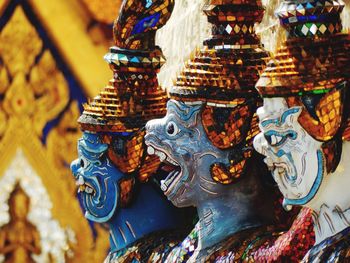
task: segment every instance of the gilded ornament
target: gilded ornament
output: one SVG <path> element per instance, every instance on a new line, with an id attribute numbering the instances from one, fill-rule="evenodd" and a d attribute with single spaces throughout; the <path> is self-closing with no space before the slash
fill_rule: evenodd
<path id="1" fill-rule="evenodd" d="M 102 1 L 98 0 L 82 0 L 83 4 L 84 3 L 91 13 L 94 19 L 102 23 L 108 24 L 112 24 L 115 18 L 115 15 L 118 11 L 121 5 L 122 1 L 120 0 L 106 0 Z"/>
<path id="2" fill-rule="evenodd" d="M 34 263 L 31 254 L 41 254 L 41 245 L 39 232 L 35 226 L 27 218 L 29 212 L 30 200 L 19 184 L 17 183 L 9 198 L 9 206 L 10 222 L 0 228 L 0 253 L 5 256 L 5 263 L 10 263 L 23 262 Z"/>
<path id="3" fill-rule="evenodd" d="M 70 262 L 100 262 L 107 252 L 106 231 L 98 229 L 98 236 L 95 243 L 91 228 L 81 214 L 79 203 L 72 192 L 62 195 L 65 190 L 74 188 L 66 176 L 69 169 L 69 154 L 60 152 L 57 149 L 71 151 L 70 143 L 76 140 L 74 132 L 78 133 L 78 128 L 67 125 L 69 118 L 76 118 L 80 115 L 77 105 L 72 103 L 67 111 L 70 95 L 69 87 L 64 75 L 57 66 L 51 52 L 45 45 L 39 36 L 36 29 L 27 18 L 27 14 L 20 3 L 16 3 L 13 12 L 0 33 L 0 80 L 1 84 L 0 93 L 1 97 L 0 102 L 0 151 L 7 154 L 0 156 L 0 170 L 2 175 L 0 185 L 2 202 L 6 207 L 8 193 L 14 186 L 13 180 L 17 178 L 30 198 L 33 205 L 28 215 L 40 234 L 42 249 L 40 255 L 33 255 L 36 261 L 43 262 L 49 261 Z M 56 144 L 56 152 L 52 145 L 46 147 L 43 142 L 44 136 L 43 131 L 49 122 L 57 118 L 62 113 L 61 122 L 50 131 L 48 141 Z M 2 218 L 6 218 L 8 211 L 1 208 Z M 70 217 L 65 216 L 67 211 L 70 211 Z M 96 250 L 91 248 L 96 244 Z M 15 165 L 8 165 L 15 161 Z M 81 254 L 80 249 L 86 251 Z M 50 232 L 50 236 L 44 235 Z"/>
<path id="4" fill-rule="evenodd" d="M 35 61 L 35 59 L 41 51 L 43 46 L 42 42 L 39 37 L 35 29 L 27 20 L 22 8 L 17 8 L 11 18 L 11 23 L 7 23 L 1 32 L 0 37 L 0 51 L 3 62 L 9 72 L 10 76 L 14 77 L 18 73 L 28 74 L 31 68 Z"/>

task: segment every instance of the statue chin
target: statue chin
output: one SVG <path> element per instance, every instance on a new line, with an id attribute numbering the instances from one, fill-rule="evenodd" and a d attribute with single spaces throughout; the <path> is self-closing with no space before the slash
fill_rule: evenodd
<path id="1" fill-rule="evenodd" d="M 118 182 L 124 175 L 115 168 L 111 161 L 107 157 L 106 152 L 108 148 L 107 145 L 101 142 L 99 135 L 89 133 L 85 133 L 78 143 L 78 148 L 79 158 L 72 162 L 71 169 L 76 180 L 83 203 L 86 210 L 86 218 L 92 221 L 100 223 L 108 222 L 114 215 L 118 206 L 119 200 L 119 195 Z"/>
<path id="2" fill-rule="evenodd" d="M 105 196 L 104 200 L 108 200 L 104 202 L 106 203 L 91 203 L 94 201 L 91 201 L 93 197 L 85 195 L 83 198 L 84 207 L 86 208 L 85 215 L 86 218 L 94 222 L 101 223 L 105 223 L 111 220 L 111 219 L 114 215 L 117 209 L 118 205 L 118 189 L 116 188 L 112 191 L 113 195 L 109 196 Z"/>

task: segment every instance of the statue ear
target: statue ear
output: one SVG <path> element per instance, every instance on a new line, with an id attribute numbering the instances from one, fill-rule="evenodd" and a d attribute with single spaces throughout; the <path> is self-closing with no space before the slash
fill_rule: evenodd
<path id="1" fill-rule="evenodd" d="M 230 155 L 230 164 L 226 165 L 222 163 L 215 163 L 211 165 L 210 170 L 211 176 L 214 181 L 225 185 L 234 183 L 238 181 L 245 172 L 247 160 L 252 156 L 253 150 L 250 146 L 245 148 L 241 147 L 237 147 L 238 150 L 232 152 L 234 153 Z"/>
<path id="2" fill-rule="evenodd" d="M 214 107 L 206 105 L 202 111 L 202 124 L 208 138 L 214 146 L 220 149 L 230 149 L 246 140 L 247 135 L 251 128 L 251 122 L 256 109 L 256 104 L 255 100 L 241 104 L 234 108 L 224 108 Z"/>
<path id="3" fill-rule="evenodd" d="M 329 141 L 336 135 L 342 123 L 343 117 L 343 111 L 345 99 L 345 93 L 346 89 L 339 85 L 339 88 L 335 88 L 322 96 L 318 95 L 314 95 L 299 97 L 291 97 L 287 98 L 287 103 L 289 107 L 298 106 L 303 106 L 303 110 L 299 116 L 298 120 L 302 127 L 315 139 L 321 141 Z"/>
<path id="4" fill-rule="evenodd" d="M 115 136 L 105 136 L 104 141 L 109 144 L 108 153 L 108 157 L 119 170 L 123 173 L 132 173 L 140 167 L 142 159 L 144 152 L 143 141 L 145 133 L 144 129 L 132 134 L 131 137 Z"/>
<path id="5" fill-rule="evenodd" d="M 325 157 L 326 161 L 326 167 L 327 173 L 333 173 L 336 169 L 340 161 L 342 150 L 342 139 L 339 135 L 339 139 L 338 137 L 334 139 L 327 142 L 323 143 L 322 147 L 322 151 Z"/>

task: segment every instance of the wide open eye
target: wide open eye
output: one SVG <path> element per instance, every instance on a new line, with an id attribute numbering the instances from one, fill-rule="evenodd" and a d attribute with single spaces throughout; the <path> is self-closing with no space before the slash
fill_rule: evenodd
<path id="1" fill-rule="evenodd" d="M 264 133 L 264 136 L 268 143 L 272 146 L 277 147 L 281 146 L 286 142 L 288 138 L 294 140 L 295 140 L 297 136 L 296 132 L 289 130 L 290 131 L 283 132 L 283 133 L 275 131 L 269 131 Z"/>
<path id="2" fill-rule="evenodd" d="M 177 135 L 180 131 L 180 130 L 175 122 L 171 121 L 167 124 L 166 128 L 166 132 L 169 136 L 173 136 Z"/>
<path id="3" fill-rule="evenodd" d="M 89 165 L 90 164 L 88 160 L 87 160 L 83 157 L 81 157 L 80 160 L 80 164 L 81 168 L 87 168 Z"/>

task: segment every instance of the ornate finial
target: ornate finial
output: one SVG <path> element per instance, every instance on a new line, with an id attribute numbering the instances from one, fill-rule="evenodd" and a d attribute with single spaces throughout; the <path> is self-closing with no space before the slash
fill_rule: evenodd
<path id="1" fill-rule="evenodd" d="M 208 18 L 208 21 L 213 24 L 212 31 L 213 37 L 204 43 L 210 47 L 222 45 L 251 45 L 253 44 L 260 45 L 260 41 L 255 33 L 254 24 L 261 22 L 264 12 L 261 1 L 257 0 L 211 0 L 208 5 L 205 6 L 204 11 Z"/>
<path id="2" fill-rule="evenodd" d="M 145 0 L 141 1 L 129 0 L 124 0 L 121 9 L 118 19 L 115 22 L 113 30 L 114 34 L 115 45 L 120 48 L 127 49 L 137 49 L 148 50 L 154 48 L 155 44 L 155 34 L 157 30 L 164 26 L 170 17 L 174 6 L 174 0 Z"/>
<path id="3" fill-rule="evenodd" d="M 265 64 L 263 59 L 269 55 L 262 48 L 262 46 L 254 30 L 254 23 L 261 21 L 263 14 L 263 9 L 260 1 L 244 0 L 237 1 L 213 0 L 203 10 L 208 17 L 208 21 L 213 24 L 212 31 L 212 37 L 204 42 L 205 48 L 196 54 L 194 58 L 188 63 L 183 71 L 178 77 L 175 86 L 170 89 L 170 95 L 171 97 L 188 101 L 202 100 L 206 101 L 210 104 L 232 107 L 243 102 L 248 98 L 257 96 L 254 86 L 258 78 L 258 72 L 262 70 Z"/>
<path id="4" fill-rule="evenodd" d="M 119 17 L 115 23 L 114 30 L 116 46 L 110 48 L 110 52 L 105 57 L 114 73 L 114 79 L 100 93 L 94 100 L 84 106 L 84 112 L 79 121 L 83 130 L 95 131 L 122 132 L 130 132 L 135 131 L 142 127 L 149 119 L 159 117 L 165 114 L 166 93 L 159 87 L 156 75 L 160 68 L 165 63 L 165 59 L 160 48 L 155 46 L 154 41 L 154 35 L 157 29 L 164 25 L 169 18 L 174 4 L 173 0 L 150 0 L 146 1 L 124 0 Z"/>
<path id="5" fill-rule="evenodd" d="M 238 179 L 245 171 L 247 161 L 252 155 L 251 140 L 258 131 L 256 120 L 254 115 L 259 99 L 255 88 L 255 84 L 259 77 L 259 73 L 265 66 L 264 58 L 268 57 L 254 31 L 254 24 L 261 21 L 264 11 L 259 0 L 211 0 L 209 4 L 204 7 L 204 12 L 208 17 L 208 21 L 213 24 L 212 31 L 212 37 L 204 42 L 204 48 L 196 53 L 193 59 L 189 61 L 177 79 L 175 84 L 169 91 L 170 97 L 190 104 L 194 102 L 201 101 L 206 103 L 202 111 L 202 123 L 208 137 L 213 144 L 220 149 L 230 151 L 230 166 L 219 163 L 214 164 L 211 168 L 212 179 L 225 185 L 231 183 Z"/>
<path id="6" fill-rule="evenodd" d="M 279 18 L 281 23 L 288 31 L 289 37 L 307 37 L 331 35 L 341 32 L 342 28 L 340 14 L 344 8 L 344 4 L 342 0 L 309 0 L 305 1 L 297 0 L 284 0 L 276 12 L 276 13 Z"/>

